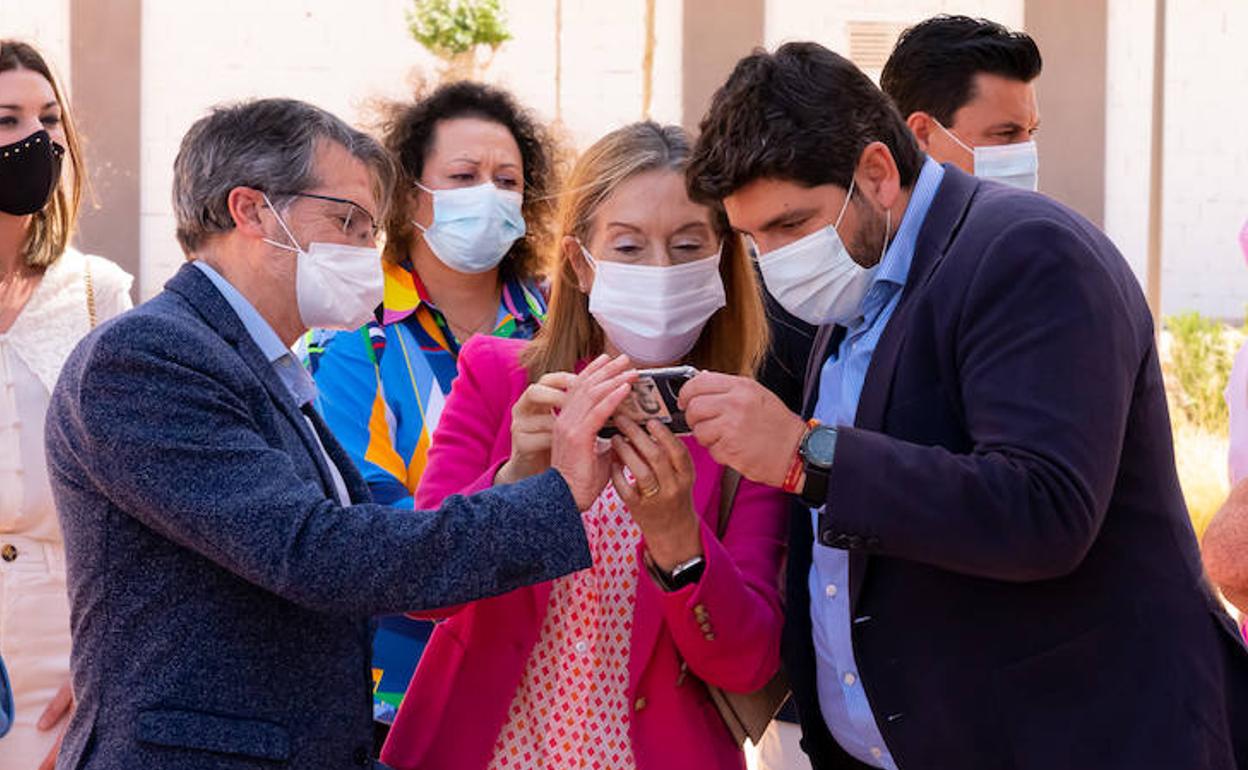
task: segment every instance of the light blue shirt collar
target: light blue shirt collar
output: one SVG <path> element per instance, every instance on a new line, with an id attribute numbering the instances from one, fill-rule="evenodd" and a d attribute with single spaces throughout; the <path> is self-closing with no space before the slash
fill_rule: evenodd
<path id="1" fill-rule="evenodd" d="M 239 318 L 253 341 L 271 364 L 296 403 L 301 406 L 313 400 L 316 394 L 314 382 L 289 349 L 251 303 L 226 279 L 216 270 L 201 260 L 196 260 L 191 263 L 208 277 Z"/>
<path id="2" fill-rule="evenodd" d="M 895 236 L 887 249 L 872 283 L 886 282 L 901 286 L 905 286 L 912 263 L 919 233 L 945 173 L 944 168 L 929 157 L 925 157 L 924 163 L 912 191 L 911 196 Z"/>

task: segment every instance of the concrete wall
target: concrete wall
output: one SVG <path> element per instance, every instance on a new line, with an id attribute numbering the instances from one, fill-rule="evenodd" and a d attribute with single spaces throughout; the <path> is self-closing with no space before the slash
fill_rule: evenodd
<path id="1" fill-rule="evenodd" d="M 37 45 L 48 59 L 62 80 L 68 80 L 70 72 L 70 0 L 0 0 L 0 38 L 18 38 Z"/>
<path id="2" fill-rule="evenodd" d="M 1248 118 L 1248 58 L 1244 47 L 1248 37 L 1248 1 L 1196 2 L 1169 0 L 1166 43 L 1166 100 L 1163 232 L 1162 307 L 1167 314 L 1192 309 L 1223 318 L 1243 318 L 1248 300 L 1248 273 L 1236 237 L 1248 214 L 1248 146 L 1241 131 Z"/>
<path id="3" fill-rule="evenodd" d="M 1106 0 L 1027 0 L 1024 27 L 1035 39 L 1044 60 L 1044 70 L 1035 84 L 1042 122 L 1037 141 L 1040 152 L 1040 189 L 1078 211 L 1099 226 L 1104 221 L 1106 114 L 1106 45 L 1107 17 Z"/>
<path id="4" fill-rule="evenodd" d="M 180 139 L 192 122 L 217 102 L 277 94 L 311 101 L 364 127 L 374 119 L 377 100 L 409 97 L 422 82 L 436 80 L 440 63 L 409 37 L 404 16 L 407 0 L 370 0 L 367 6 L 335 0 L 259 3 L 249 0 L 220 0 L 206 5 L 147 1 L 143 3 L 143 142 L 141 224 L 142 296 L 151 297 L 183 260 L 175 240 L 170 195 L 173 162 Z M 556 55 L 556 0 L 512 0 L 506 3 L 514 39 L 499 51 L 484 74 L 485 79 L 506 86 L 547 121 L 559 116 L 562 133 L 573 146 L 584 147 L 607 131 L 642 117 L 642 54 L 645 37 L 644 0 L 617 0 L 608 4 L 586 0 L 563 0 L 562 57 Z M 657 0 L 651 117 L 664 122 L 679 122 L 682 114 L 681 87 L 682 16 L 680 3 Z M 555 69 L 562 58 L 562 93 L 555 92 Z"/>
<path id="5" fill-rule="evenodd" d="M 895 22 L 906 25 L 940 13 L 962 14 L 987 17 L 1013 28 L 1022 27 L 1024 0 L 864 0 L 771 0 L 766 7 L 766 45 L 771 48 L 789 40 L 815 40 L 847 56 L 849 49 L 848 22 L 853 21 Z M 879 72 L 869 72 L 876 77 Z"/>
<path id="6" fill-rule="evenodd" d="M 1146 280 L 1148 248 L 1148 219 L 1150 172 L 1154 13 L 1152 0 L 1107 0 L 1106 93 L 1104 178 L 1105 182 L 1104 229 L 1125 256 L 1142 284 Z"/>
<path id="7" fill-rule="evenodd" d="M 140 209 L 142 120 L 141 89 L 141 0 L 112 0 L 104 4 L 95 0 L 71 0 L 71 78 L 75 86 L 73 108 L 78 127 L 85 138 L 90 180 L 89 194 L 80 213 L 78 242 L 93 251 L 107 255 L 133 275 L 141 276 L 140 228 L 137 213 Z"/>

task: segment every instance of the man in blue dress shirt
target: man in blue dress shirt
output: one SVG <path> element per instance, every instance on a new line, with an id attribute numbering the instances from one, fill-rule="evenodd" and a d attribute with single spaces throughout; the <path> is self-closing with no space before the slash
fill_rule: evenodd
<path id="1" fill-rule="evenodd" d="M 761 274 L 778 302 L 800 319 L 819 326 L 799 417 L 753 380 L 706 372 L 683 387 L 680 398 L 697 438 L 719 462 L 794 494 L 783 655 L 803 726 L 803 747 L 816 768 L 1232 768 L 1248 762 L 1248 652 L 1205 581 L 1176 475 L 1164 391 L 1149 310 L 1130 268 L 1103 234 L 1079 215 L 1034 192 L 979 179 L 927 158 L 892 103 L 852 63 L 814 43 L 792 43 L 743 58 L 713 100 L 687 173 L 694 198 L 722 202 L 733 227 L 754 242 Z"/>

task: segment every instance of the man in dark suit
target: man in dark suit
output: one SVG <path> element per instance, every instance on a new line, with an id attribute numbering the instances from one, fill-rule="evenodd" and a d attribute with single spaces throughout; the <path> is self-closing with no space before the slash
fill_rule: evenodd
<path id="1" fill-rule="evenodd" d="M 723 202 L 732 225 L 756 243 L 761 273 L 779 302 L 803 320 L 820 325 L 802 417 L 753 381 L 706 372 L 682 388 L 681 399 L 697 437 L 721 463 L 797 495 L 789 559 L 785 660 L 803 723 L 803 745 L 816 768 L 1230 768 L 1248 764 L 1248 653 L 1204 579 L 1174 467 L 1164 390 L 1148 308 L 1128 266 L 1106 237 L 1079 215 L 1040 195 L 980 180 L 926 158 L 889 99 L 847 60 L 814 43 L 794 43 L 744 58 L 714 98 L 688 171 L 693 196 Z"/>
<path id="2" fill-rule="evenodd" d="M 364 481 L 311 406 L 314 387 L 289 347 L 310 326 L 358 327 L 380 300 L 381 266 L 374 239 L 392 181 L 389 159 L 375 141 L 322 110 L 293 100 L 264 100 L 216 110 L 191 127 L 175 165 L 174 197 L 179 240 L 189 260 L 159 296 L 93 332 L 72 354 L 54 392 L 47 420 L 49 464 L 66 544 L 74 642 L 72 665 L 78 705 L 58 760 L 58 768 L 342 768 L 371 765 L 370 615 L 467 602 L 586 568 L 591 562 L 578 511 L 589 507 L 606 480 L 605 458 L 595 453 L 595 433 L 630 389 L 626 359 L 592 364 L 570 390 L 552 432 L 551 471 L 471 497 L 451 497 L 439 512 L 399 510 L 372 504 Z"/>

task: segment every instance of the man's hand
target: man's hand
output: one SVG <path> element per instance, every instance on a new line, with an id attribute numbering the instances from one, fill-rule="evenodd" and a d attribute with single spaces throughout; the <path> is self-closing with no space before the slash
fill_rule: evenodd
<path id="1" fill-rule="evenodd" d="M 580 511 L 587 510 L 597 498 L 609 479 L 610 464 L 609 443 L 603 442 L 599 445 L 597 434 L 629 393 L 637 374 L 626 355 L 611 359 L 603 354 L 578 375 L 568 387 L 562 408 L 554 421 L 550 452 L 550 465 L 562 475 L 569 487 Z"/>
<path id="2" fill-rule="evenodd" d="M 712 372 L 702 372 L 683 386 L 679 394 L 679 403 L 696 438 L 718 463 L 733 468 L 752 481 L 780 488 L 808 426 L 802 419 L 788 410 L 778 397 L 752 379 Z"/>

